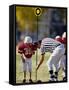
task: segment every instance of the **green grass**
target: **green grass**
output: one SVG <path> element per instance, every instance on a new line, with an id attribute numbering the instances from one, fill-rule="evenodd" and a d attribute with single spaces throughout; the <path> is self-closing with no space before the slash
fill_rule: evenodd
<path id="1" fill-rule="evenodd" d="M 49 57 L 50 57 L 50 53 L 47 53 L 46 52 L 44 61 L 38 70 L 37 75 L 37 80 L 43 80 L 41 81 L 45 82 L 49 80 L 49 74 L 48 69 L 46 63 Z M 23 79 L 23 67 L 20 55 L 17 54 L 16 57 L 16 83 L 22 83 Z M 33 55 L 32 60 L 32 80 L 35 81 L 36 79 L 36 55 L 37 54 Z M 62 78 L 62 72 L 60 69 L 59 76 L 59 80 L 63 79 Z M 40 58 L 40 52 L 38 51 L 39 52 L 38 55 L 38 60 L 37 58 L 39 64 Z M 29 74 L 27 72 L 27 80 L 29 78 Z"/>

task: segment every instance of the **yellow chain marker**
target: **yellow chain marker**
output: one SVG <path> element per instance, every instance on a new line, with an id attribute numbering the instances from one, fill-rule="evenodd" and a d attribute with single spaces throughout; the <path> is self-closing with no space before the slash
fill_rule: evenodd
<path id="1" fill-rule="evenodd" d="M 34 10 L 36 16 L 40 16 L 42 12 L 41 8 L 35 8 L 35 12 Z"/>

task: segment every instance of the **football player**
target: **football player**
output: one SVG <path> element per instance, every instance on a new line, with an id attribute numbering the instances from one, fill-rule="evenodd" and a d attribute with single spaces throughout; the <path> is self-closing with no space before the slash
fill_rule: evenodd
<path id="1" fill-rule="evenodd" d="M 66 33 L 65 31 L 62 35 L 62 40 L 65 47 L 65 51 L 64 55 L 60 58 L 62 60 L 59 61 L 58 70 L 59 71 L 61 67 L 63 72 L 63 74 L 62 72 L 63 80 L 64 81 L 66 81 L 66 77 L 67 79 L 66 74 L 66 53 L 67 55 L 66 50 Z"/>
<path id="2" fill-rule="evenodd" d="M 18 51 L 21 55 L 21 56 L 23 63 L 24 77 L 23 83 L 24 82 L 25 84 L 26 80 L 26 75 L 27 69 L 29 71 L 30 79 L 29 77 L 29 82 L 32 83 L 31 75 L 32 69 L 32 56 L 35 52 L 36 48 L 35 50 L 36 46 L 32 44 L 32 38 L 28 36 L 26 36 L 24 40 L 24 43 L 23 43 L 19 46 Z"/>
<path id="3" fill-rule="evenodd" d="M 62 41 L 60 37 L 58 39 L 60 40 L 58 41 L 51 38 L 44 38 L 41 43 L 40 50 L 41 48 L 41 58 L 39 63 L 36 69 L 37 71 L 38 69 L 43 62 L 44 60 L 45 52 L 51 52 L 52 53 L 47 63 L 48 68 L 50 76 L 50 81 L 55 81 L 53 80 L 57 81 L 58 72 L 56 71 L 58 70 L 57 66 L 61 56 L 64 55 L 65 51 L 64 45 L 61 43 Z M 53 64 L 55 68 L 55 73 L 54 71 Z"/>

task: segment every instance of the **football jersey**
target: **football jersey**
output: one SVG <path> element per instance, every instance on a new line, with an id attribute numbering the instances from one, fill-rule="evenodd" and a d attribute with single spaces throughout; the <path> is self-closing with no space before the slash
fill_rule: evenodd
<path id="1" fill-rule="evenodd" d="M 20 45 L 18 49 L 19 51 L 19 53 L 23 53 L 26 58 L 31 58 L 34 53 L 35 49 L 33 44 L 25 43 L 24 43 Z"/>
<path id="2" fill-rule="evenodd" d="M 44 54 L 46 52 L 53 52 L 54 49 L 61 44 L 60 42 L 55 40 L 51 38 L 44 38 L 41 43 L 41 48 L 40 46 L 41 54 Z"/>

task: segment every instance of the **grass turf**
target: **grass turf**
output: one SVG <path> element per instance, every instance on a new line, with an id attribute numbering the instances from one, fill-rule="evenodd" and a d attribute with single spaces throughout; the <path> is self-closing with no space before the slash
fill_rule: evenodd
<path id="1" fill-rule="evenodd" d="M 49 74 L 48 69 L 46 63 L 49 57 L 50 57 L 50 53 L 46 53 L 45 56 L 44 61 L 38 70 L 37 75 L 37 80 L 42 80 L 40 81 L 45 82 L 49 80 Z M 23 66 L 20 55 L 18 53 L 16 56 L 16 83 L 22 83 L 23 79 Z M 32 79 L 35 83 L 36 79 L 36 55 L 37 54 L 33 55 L 32 60 Z M 59 80 L 62 80 L 62 70 L 60 70 L 59 73 Z M 38 54 L 37 63 L 39 63 L 40 59 L 40 53 L 38 50 Z M 27 73 L 27 81 L 29 78 L 29 73 Z"/>

